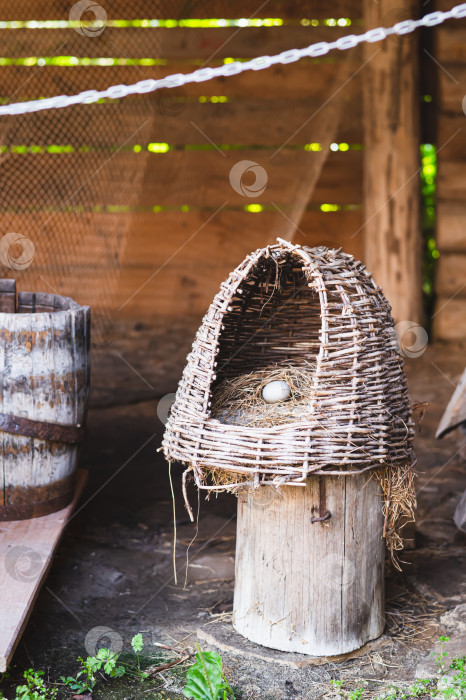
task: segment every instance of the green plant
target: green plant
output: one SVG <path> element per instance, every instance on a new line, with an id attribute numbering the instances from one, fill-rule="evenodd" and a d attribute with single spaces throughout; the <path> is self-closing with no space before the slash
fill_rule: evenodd
<path id="1" fill-rule="evenodd" d="M 119 655 L 106 648 L 100 648 L 95 657 L 89 657 L 85 660 L 81 657 L 77 657 L 81 664 L 81 669 L 76 676 L 61 677 L 60 679 L 63 683 L 71 688 L 75 693 L 80 694 L 87 692 L 92 691 L 97 681 L 96 673 L 103 670 L 103 672 L 112 678 L 123 676 L 126 671 L 123 665 L 117 665 Z"/>
<path id="2" fill-rule="evenodd" d="M 444 663 L 445 657 L 447 656 L 447 652 L 444 651 L 444 646 L 445 642 L 449 642 L 449 637 L 445 636 L 439 636 L 439 640 L 441 643 L 440 647 L 440 651 L 435 657 L 441 671 L 444 673 L 446 669 Z"/>
<path id="3" fill-rule="evenodd" d="M 141 670 L 140 659 L 139 653 L 142 651 L 144 646 L 143 637 L 141 633 L 139 633 L 132 637 L 131 643 L 132 647 L 137 659 L 137 665 L 138 673 L 133 675 L 137 675 L 143 680 L 148 678 L 149 674 Z"/>
<path id="4" fill-rule="evenodd" d="M 364 690 L 361 688 L 354 690 L 350 692 L 348 696 L 348 700 L 360 700 L 362 697 Z"/>
<path id="5" fill-rule="evenodd" d="M 445 650 L 445 644 L 450 641 L 448 636 L 439 636 L 440 650 L 435 656 L 440 672 L 440 679 L 435 678 L 417 679 L 414 683 L 407 687 L 395 685 L 386 686 L 378 693 L 370 695 L 371 700 L 413 700 L 417 698 L 429 699 L 434 697 L 438 700 L 466 700 L 466 657 L 455 658 L 447 668 L 445 661 L 448 654 Z M 332 685 L 345 700 L 362 700 L 364 693 L 364 688 L 357 688 L 350 691 L 343 690 L 343 680 L 331 680 Z M 453 675 L 449 671 L 457 671 Z"/>
<path id="6" fill-rule="evenodd" d="M 343 693 L 342 691 L 343 681 L 339 679 L 335 679 L 330 681 L 335 690 L 338 690 L 341 696 Z"/>
<path id="7" fill-rule="evenodd" d="M 54 700 L 57 693 L 57 689 L 48 689 L 45 684 L 43 679 L 44 671 L 35 671 L 31 668 L 23 672 L 23 676 L 26 682 L 24 685 L 20 685 L 16 687 L 16 700 Z"/>
<path id="8" fill-rule="evenodd" d="M 205 652 L 197 645 L 196 661 L 189 669 L 186 676 L 187 683 L 183 691 L 183 696 L 197 700 L 235 700 L 235 697 L 227 681 L 223 672 L 223 666 L 221 656 L 215 652 Z"/>
<path id="9" fill-rule="evenodd" d="M 453 675 L 444 675 L 439 682 L 439 690 L 440 696 L 446 699 L 462 699 L 466 698 L 466 657 L 459 658 L 454 658 L 448 669 L 458 672 Z"/>

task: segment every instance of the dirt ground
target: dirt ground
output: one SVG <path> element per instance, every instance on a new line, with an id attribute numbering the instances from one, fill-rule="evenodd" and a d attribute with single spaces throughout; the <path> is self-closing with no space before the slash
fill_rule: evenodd
<path id="1" fill-rule="evenodd" d="M 465 353 L 438 345 L 406 363 L 412 399 L 430 404 L 416 438 L 419 461 L 417 525 L 410 535 L 412 548 L 402 552 L 403 573 L 387 570 L 387 626 L 385 635 L 354 658 L 317 664 L 305 656 L 273 652 L 241 639 L 230 627 L 233 591 L 236 497 L 225 495 L 200 503 L 199 532 L 189 551 L 190 565 L 186 573 L 186 551 L 195 533 L 182 502 L 180 484 L 181 468 L 173 466 L 172 475 L 176 493 L 178 583 L 173 578 L 173 516 L 167 465 L 157 451 L 164 427 L 156 415 L 156 401 L 92 409 L 89 418 L 89 434 L 81 465 L 89 469 L 89 480 L 80 503 L 64 535 L 52 567 L 14 657 L 10 678 L 4 682 L 6 693 L 27 666 L 45 669 L 51 679 L 77 671 L 76 658 L 100 640 L 129 650 L 132 635 L 142 631 L 147 649 L 159 653 L 153 642 L 166 644 L 181 650 L 199 641 L 204 649 L 220 650 L 228 679 L 240 698 L 319 698 L 331 695 L 330 679 L 342 679 L 350 687 L 361 679 L 410 680 L 433 669 L 431 655 L 440 634 L 449 634 L 455 654 L 466 653 L 466 536 L 457 531 L 452 521 L 454 509 L 466 484 L 466 464 L 458 453 L 460 437 L 456 433 L 439 442 L 434 439 L 435 427 L 465 364 Z M 180 697 L 187 665 L 165 672 L 143 689 L 122 681 L 99 684 L 96 698 L 134 698 Z M 192 504 L 197 504 L 195 491 L 191 492 Z"/>

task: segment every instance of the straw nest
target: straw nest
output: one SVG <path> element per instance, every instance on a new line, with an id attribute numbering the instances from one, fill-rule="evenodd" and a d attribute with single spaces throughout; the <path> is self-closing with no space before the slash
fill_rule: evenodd
<path id="1" fill-rule="evenodd" d="M 309 415 L 315 366 L 310 364 L 304 368 L 294 367 L 281 367 L 276 365 L 230 379 L 226 380 L 219 385 L 213 393 L 212 402 L 212 416 L 227 424 L 234 425 L 265 427 L 289 423 L 298 420 L 305 420 Z M 292 391 L 289 399 L 275 403 L 267 403 L 262 396 L 262 391 L 267 384 L 278 380 L 286 381 Z"/>

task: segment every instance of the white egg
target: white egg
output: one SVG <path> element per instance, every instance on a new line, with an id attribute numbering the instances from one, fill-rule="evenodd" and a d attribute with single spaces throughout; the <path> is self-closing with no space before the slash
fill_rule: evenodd
<path id="1" fill-rule="evenodd" d="M 290 397 L 291 393 L 291 389 L 288 383 L 282 380 L 278 380 L 270 382 L 263 387 L 262 392 L 262 396 L 264 400 L 268 403 L 275 403 L 286 400 Z"/>

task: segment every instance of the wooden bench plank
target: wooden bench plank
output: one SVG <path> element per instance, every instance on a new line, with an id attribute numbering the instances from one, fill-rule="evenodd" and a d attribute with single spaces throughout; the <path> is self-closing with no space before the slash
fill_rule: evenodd
<path id="1" fill-rule="evenodd" d="M 78 473 L 77 484 L 74 499 L 68 507 L 55 513 L 30 520 L 12 521 L 5 521 L 0 524 L 0 589 L 2 593 L 0 604 L 0 672 L 6 671 L 33 607 L 41 586 L 44 582 L 63 531 L 82 492 L 87 478 L 87 472 L 83 470 Z"/>

